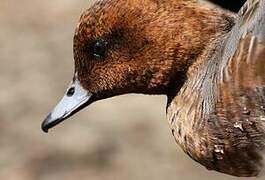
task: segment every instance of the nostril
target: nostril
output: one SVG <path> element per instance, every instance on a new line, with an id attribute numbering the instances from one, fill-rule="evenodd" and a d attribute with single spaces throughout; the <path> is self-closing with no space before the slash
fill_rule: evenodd
<path id="1" fill-rule="evenodd" d="M 73 96 L 75 92 L 75 89 L 76 88 L 72 87 L 67 91 L 67 96 L 69 96 L 69 97 Z"/>

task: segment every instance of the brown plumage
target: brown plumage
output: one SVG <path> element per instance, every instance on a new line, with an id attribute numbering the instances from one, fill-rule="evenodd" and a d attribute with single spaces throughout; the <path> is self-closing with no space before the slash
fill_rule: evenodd
<path id="1" fill-rule="evenodd" d="M 265 14 L 265 0 L 251 0 L 243 7 L 238 16 L 234 16 L 220 10 L 200 6 L 192 1 L 160 0 L 105 0 L 97 2 L 82 15 L 74 36 L 75 77 L 67 93 L 67 99 L 75 98 L 75 92 L 73 88 L 80 89 L 79 96 L 88 98 L 70 108 L 63 101 L 47 118 L 41 127 L 46 131 L 89 104 L 98 100 L 126 93 L 163 94 L 168 95 L 167 117 L 171 125 L 172 133 L 177 142 L 188 155 L 208 168 L 236 176 L 258 176 L 263 166 L 263 160 L 262 153 L 265 147 Z M 68 109 L 63 111 L 65 105 Z"/>
<path id="2" fill-rule="evenodd" d="M 133 92 L 152 94 L 167 94 L 169 83 L 177 81 L 179 88 L 184 81 L 185 75 L 188 68 L 206 49 L 209 43 L 218 36 L 228 31 L 231 26 L 231 19 L 220 12 L 198 7 L 192 3 L 186 3 L 173 1 L 139 1 L 117 0 L 112 2 L 104 1 L 100 1 L 93 6 L 82 15 L 81 19 L 74 38 L 74 51 L 76 68 L 82 85 L 91 92 L 98 94 L 98 98 L 105 98 L 105 90 L 108 92 L 107 96 Z M 104 59 L 98 60 L 91 56 L 92 50 L 89 49 L 90 43 L 94 43 L 97 39 L 103 39 L 108 41 L 109 47 L 108 54 Z"/>

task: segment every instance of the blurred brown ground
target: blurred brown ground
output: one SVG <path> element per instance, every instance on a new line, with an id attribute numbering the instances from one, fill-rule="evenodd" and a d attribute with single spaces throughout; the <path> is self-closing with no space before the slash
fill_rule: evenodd
<path id="1" fill-rule="evenodd" d="M 166 97 L 159 96 L 128 95 L 114 98 L 95 103 L 64 123 L 58 126 L 48 134 L 44 134 L 40 129 L 40 125 L 43 119 L 61 97 L 68 83 L 72 77 L 73 70 L 72 49 L 72 37 L 76 23 L 82 11 L 89 6 L 89 1 L 79 0 L 56 0 L 52 1 L 28 0 L 19 1 L 11 0 L 0 0 L 0 7 L 0 180 L 53 180 L 62 179 L 67 180 L 80 179 L 103 180 L 118 180 L 122 179 L 133 180 L 143 179 L 162 180 L 160 179 L 190 180 L 199 179 L 228 180 L 239 179 L 207 170 L 184 154 L 175 143 L 171 135 L 165 116 L 165 109 Z"/>

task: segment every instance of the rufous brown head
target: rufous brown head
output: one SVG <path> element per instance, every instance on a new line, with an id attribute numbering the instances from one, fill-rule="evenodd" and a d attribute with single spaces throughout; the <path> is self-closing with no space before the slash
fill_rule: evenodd
<path id="1" fill-rule="evenodd" d="M 64 97 L 42 124 L 42 129 L 47 132 L 49 128 L 54 126 L 89 104 L 98 100 L 127 93 L 162 94 L 167 94 L 174 83 L 175 89 L 181 86 L 185 80 L 186 72 L 189 66 L 203 50 L 204 46 L 207 42 L 202 36 L 201 32 L 207 32 L 209 36 L 215 33 L 216 29 L 210 27 L 207 23 L 209 16 L 205 9 L 196 9 L 193 3 L 173 0 L 102 0 L 97 2 L 86 11 L 82 15 L 76 29 L 74 37 L 74 47 L 75 75 Z"/>

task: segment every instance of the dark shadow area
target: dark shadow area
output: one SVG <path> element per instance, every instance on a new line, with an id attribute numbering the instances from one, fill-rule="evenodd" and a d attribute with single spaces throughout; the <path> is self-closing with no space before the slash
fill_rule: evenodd
<path id="1" fill-rule="evenodd" d="M 209 0 L 212 2 L 221 6 L 222 7 L 231 11 L 238 12 L 242 6 L 243 6 L 246 1 L 247 0 L 232 0 L 234 1 L 228 0 Z"/>

